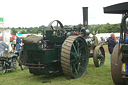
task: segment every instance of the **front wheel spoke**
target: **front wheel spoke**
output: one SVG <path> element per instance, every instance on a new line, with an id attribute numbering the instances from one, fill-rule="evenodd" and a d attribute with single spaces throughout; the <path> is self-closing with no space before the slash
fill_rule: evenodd
<path id="1" fill-rule="evenodd" d="M 101 57 L 101 63 L 105 62 L 104 61 L 103 57 L 102 59 Z"/>
<path id="2" fill-rule="evenodd" d="M 104 55 L 101 54 L 101 58 L 104 59 Z"/>
<path id="3" fill-rule="evenodd" d="M 98 54 L 97 57 L 99 60 L 101 58 L 101 54 Z"/>
<path id="4" fill-rule="evenodd" d="M 99 64 L 101 64 L 101 59 L 98 59 Z"/>

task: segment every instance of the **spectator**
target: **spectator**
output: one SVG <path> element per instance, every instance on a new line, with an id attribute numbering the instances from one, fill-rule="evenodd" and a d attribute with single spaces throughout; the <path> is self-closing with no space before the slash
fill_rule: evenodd
<path id="1" fill-rule="evenodd" d="M 14 52 L 16 51 L 16 36 L 13 41 L 14 45 L 13 53 Z"/>
<path id="2" fill-rule="evenodd" d="M 125 43 L 128 44 L 128 34 L 126 32 L 125 35 Z M 127 30 L 128 32 L 128 28 L 127 26 Z"/>
<path id="3" fill-rule="evenodd" d="M 78 28 L 79 32 L 81 32 L 82 24 L 81 25 L 80 23 Z"/>
<path id="4" fill-rule="evenodd" d="M 20 52 L 21 40 L 16 33 L 16 50 L 20 55 Z"/>
<path id="5" fill-rule="evenodd" d="M 105 40 L 102 36 L 101 39 L 102 41 L 106 41 Z"/>
<path id="6" fill-rule="evenodd" d="M 11 48 L 11 52 L 15 52 L 12 50 L 14 49 L 14 45 L 13 41 L 10 42 Z"/>
<path id="7" fill-rule="evenodd" d="M 108 48 L 110 55 L 110 63 L 111 65 L 112 53 L 114 48 L 116 44 L 116 38 L 114 33 L 110 35 L 110 39 L 109 37 L 107 41 L 108 41 Z"/>
<path id="8" fill-rule="evenodd" d="M 98 37 L 97 39 L 96 34 L 93 34 L 94 45 L 93 48 L 94 50 L 95 48 L 98 44 Z"/>

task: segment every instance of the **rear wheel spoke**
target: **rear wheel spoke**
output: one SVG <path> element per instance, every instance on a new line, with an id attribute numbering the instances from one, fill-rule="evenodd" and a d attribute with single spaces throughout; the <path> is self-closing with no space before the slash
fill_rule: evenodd
<path id="1" fill-rule="evenodd" d="M 85 59 L 86 56 L 79 56 L 84 59 Z"/>
<path id="2" fill-rule="evenodd" d="M 79 42 L 77 42 L 77 50 L 78 54 L 80 49 L 79 48 Z"/>
<path id="3" fill-rule="evenodd" d="M 73 59 L 69 62 L 72 63 L 77 60 L 75 59 Z"/>
<path id="4" fill-rule="evenodd" d="M 79 64 L 79 66 L 83 72 L 84 68 Z"/>
<path id="5" fill-rule="evenodd" d="M 72 52 L 71 53 L 75 59 L 77 58 L 77 54 Z"/>
<path id="6" fill-rule="evenodd" d="M 74 64 L 74 69 L 77 76 L 78 74 L 78 72 Z"/>
<path id="7" fill-rule="evenodd" d="M 79 49 L 82 50 L 80 49 L 84 48 L 84 45 L 82 45 L 82 47 L 81 45 Z"/>
<path id="8" fill-rule="evenodd" d="M 73 43 L 73 47 L 76 53 L 77 53 L 76 47 L 75 47 Z"/>

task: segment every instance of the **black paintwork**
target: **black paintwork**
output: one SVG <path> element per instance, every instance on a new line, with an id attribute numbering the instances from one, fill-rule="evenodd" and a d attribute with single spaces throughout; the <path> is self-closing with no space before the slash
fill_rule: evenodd
<path id="1" fill-rule="evenodd" d="M 128 2 L 123 2 L 125 3 L 121 3 L 115 4 L 110 6 L 104 7 L 104 13 L 108 13 L 119 14 L 123 14 L 127 12 L 128 12 Z"/>

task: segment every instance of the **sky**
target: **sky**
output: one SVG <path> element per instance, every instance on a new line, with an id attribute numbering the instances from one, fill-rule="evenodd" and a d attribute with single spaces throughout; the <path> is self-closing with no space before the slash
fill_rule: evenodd
<path id="1" fill-rule="evenodd" d="M 59 20 L 61 21 L 63 25 L 77 25 L 81 23 L 83 23 L 83 18 L 82 7 L 88 7 L 88 23 L 89 25 L 96 24 L 104 24 L 108 23 L 113 24 L 122 22 L 121 21 L 121 15 L 119 14 L 104 14 L 103 9 L 103 7 L 119 3 L 126 2 L 126 0 L 0 0 L 0 17 L 4 17 L 4 26 L 7 27 L 38 27 L 42 25 L 48 26 L 49 23 L 54 20 Z M 0 26 L 2 26 L 1 24 Z"/>

